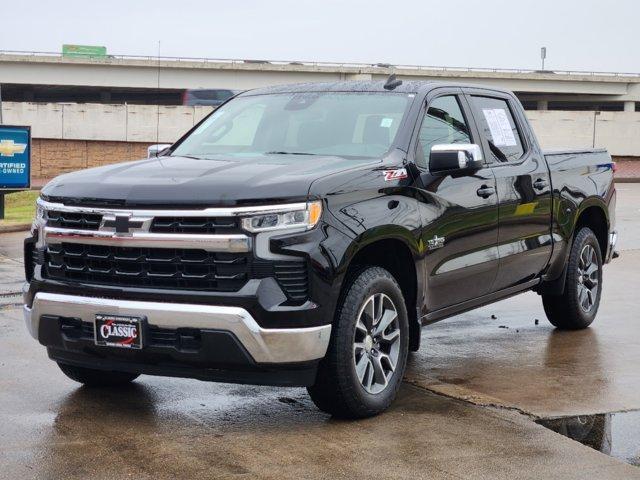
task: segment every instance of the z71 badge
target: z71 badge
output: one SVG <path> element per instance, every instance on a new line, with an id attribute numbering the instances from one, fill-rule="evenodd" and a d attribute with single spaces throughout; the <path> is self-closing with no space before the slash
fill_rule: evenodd
<path id="1" fill-rule="evenodd" d="M 406 168 L 398 168 L 400 169 L 391 170 L 387 170 L 383 171 L 384 179 L 386 181 L 398 180 L 402 179 L 406 179 L 408 176 Z"/>

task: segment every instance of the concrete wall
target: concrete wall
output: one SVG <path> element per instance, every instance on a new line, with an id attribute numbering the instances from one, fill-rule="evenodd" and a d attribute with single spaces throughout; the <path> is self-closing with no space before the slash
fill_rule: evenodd
<path id="1" fill-rule="evenodd" d="M 551 149 L 597 147 L 607 148 L 612 155 L 640 157 L 640 112 L 546 111 L 528 111 L 527 114 L 541 144 L 544 149 Z"/>
<path id="2" fill-rule="evenodd" d="M 172 143 L 210 112 L 212 107 L 102 104 L 69 104 L 14 102 L 2 102 L 3 123 L 7 124 L 32 126 L 32 138 L 142 142 L 167 142 Z"/>
<path id="3" fill-rule="evenodd" d="M 543 149 L 581 148 L 593 146 L 594 124 L 595 112 L 563 111 L 539 111 L 527 111 L 527 115 L 534 131 Z"/>
<path id="4" fill-rule="evenodd" d="M 4 124 L 31 125 L 33 138 L 66 140 L 155 143 L 160 142 L 173 142 L 211 111 L 210 107 L 85 104 L 47 104 L 15 102 L 3 102 Z M 613 156 L 640 157 L 640 112 L 601 112 L 559 111 L 528 111 L 527 115 L 544 149 L 551 149 L 595 147 L 606 147 Z"/>

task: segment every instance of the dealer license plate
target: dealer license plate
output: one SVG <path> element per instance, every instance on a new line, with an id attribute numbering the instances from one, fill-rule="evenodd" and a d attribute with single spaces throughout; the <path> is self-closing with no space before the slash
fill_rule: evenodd
<path id="1" fill-rule="evenodd" d="M 144 318 L 140 317 L 126 316 L 103 314 L 97 314 L 95 317 L 95 344 L 101 346 L 107 346 L 132 349 L 141 349 L 143 345 L 142 338 L 142 330 Z"/>

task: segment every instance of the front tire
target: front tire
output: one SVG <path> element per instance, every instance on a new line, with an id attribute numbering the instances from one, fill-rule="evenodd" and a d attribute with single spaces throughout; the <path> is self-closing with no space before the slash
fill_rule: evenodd
<path id="1" fill-rule="evenodd" d="M 577 234 L 574 240 L 569 257 L 564 290 L 561 295 L 542 295 L 544 309 L 547 317 L 552 324 L 559 329 L 574 330 L 587 328 L 594 320 L 599 307 L 602 288 L 602 255 L 598 241 L 592 230 L 584 226 Z"/>
<path id="2" fill-rule="evenodd" d="M 318 409 L 337 417 L 348 418 L 363 418 L 373 416 L 387 409 L 397 394 L 405 369 L 408 350 L 408 317 L 402 292 L 396 281 L 388 271 L 379 267 L 369 267 L 356 274 L 346 286 L 339 305 L 327 354 L 320 364 L 316 383 L 307 389 Z"/>
<path id="3" fill-rule="evenodd" d="M 140 375 L 131 373 L 110 371 L 106 371 L 75 366 L 59 363 L 58 366 L 67 377 L 75 381 L 90 387 L 109 387 L 125 385 L 136 379 Z"/>

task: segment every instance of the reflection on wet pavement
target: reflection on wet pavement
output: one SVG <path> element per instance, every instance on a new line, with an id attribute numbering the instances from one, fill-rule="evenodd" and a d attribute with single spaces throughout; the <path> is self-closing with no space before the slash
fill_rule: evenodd
<path id="1" fill-rule="evenodd" d="M 640 466 L 640 411 L 633 411 L 629 412 L 611 413 L 538 420 L 538 423 L 554 431 L 579 442 L 601 452 L 636 466 Z"/>

